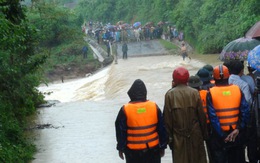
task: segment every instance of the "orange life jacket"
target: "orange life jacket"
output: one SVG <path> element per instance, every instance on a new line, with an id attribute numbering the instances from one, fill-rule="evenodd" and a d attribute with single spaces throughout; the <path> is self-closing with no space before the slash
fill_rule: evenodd
<path id="1" fill-rule="evenodd" d="M 136 150 L 140 150 L 150 148 L 157 146 L 158 146 L 159 142 L 159 139 L 157 131 L 157 125 L 158 121 L 157 112 L 157 108 L 155 103 L 150 101 L 149 101 L 144 102 L 130 103 L 124 105 L 124 109 L 127 119 L 127 147 L 130 149 Z"/>
<path id="2" fill-rule="evenodd" d="M 231 85 L 227 86 L 219 87 L 214 87 L 210 88 L 210 92 L 212 97 L 212 103 L 214 107 L 222 129 L 224 131 L 229 131 L 231 126 L 233 128 L 231 129 L 236 129 L 237 124 L 239 117 L 239 109 L 241 98 L 241 93 L 240 88 L 236 85 Z"/>
<path id="3" fill-rule="evenodd" d="M 202 102 L 204 112 L 205 112 L 207 120 L 207 123 L 210 123 L 208 116 L 207 108 L 206 101 L 206 96 L 208 91 L 206 90 L 201 90 L 199 91 Z"/>

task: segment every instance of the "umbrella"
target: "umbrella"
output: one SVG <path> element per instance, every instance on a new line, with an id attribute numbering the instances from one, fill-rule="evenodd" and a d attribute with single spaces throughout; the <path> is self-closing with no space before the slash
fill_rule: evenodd
<path id="1" fill-rule="evenodd" d="M 246 36 L 246 37 L 253 38 L 260 37 L 260 21 L 259 21 L 247 31 Z"/>
<path id="2" fill-rule="evenodd" d="M 141 22 L 136 22 L 133 24 L 133 28 L 134 26 L 135 28 L 141 26 Z"/>
<path id="3" fill-rule="evenodd" d="M 247 59 L 248 52 L 258 45 L 260 45 L 260 41 L 256 39 L 251 38 L 247 38 L 243 37 L 232 41 L 225 46 L 222 51 L 219 57 L 221 61 L 230 60 L 234 60 L 236 59 L 241 60 L 243 61 Z"/>
<path id="4" fill-rule="evenodd" d="M 130 27 L 130 25 L 126 23 L 125 23 L 121 25 L 122 28 L 126 28 Z"/>
<path id="5" fill-rule="evenodd" d="M 249 52 L 247 62 L 248 60 L 248 64 L 253 68 L 260 72 L 260 45 L 257 46 L 252 50 Z"/>

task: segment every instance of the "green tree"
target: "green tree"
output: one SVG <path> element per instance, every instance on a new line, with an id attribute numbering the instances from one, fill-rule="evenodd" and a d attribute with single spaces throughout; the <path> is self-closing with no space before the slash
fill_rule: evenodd
<path id="1" fill-rule="evenodd" d="M 37 50 L 38 40 L 37 30 L 26 20 L 25 13 L 25 8 L 21 6 L 20 1 L 16 0 L 9 1 L 1 1 L 0 6 L 0 85 L 0 113 L 0 162 L 26 162 L 32 158 L 34 147 L 27 142 L 23 135 L 23 129 L 25 128 L 27 116 L 34 113 L 38 104 L 43 102 L 43 97 L 36 88 L 40 83 L 41 77 L 39 74 L 39 68 L 45 61 L 46 57 Z"/>

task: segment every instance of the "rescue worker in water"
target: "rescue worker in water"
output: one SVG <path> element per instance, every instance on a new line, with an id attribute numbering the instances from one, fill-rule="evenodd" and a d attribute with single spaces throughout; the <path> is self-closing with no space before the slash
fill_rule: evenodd
<path id="1" fill-rule="evenodd" d="M 134 82 L 128 92 L 128 94 L 131 100 L 130 102 L 122 106 L 119 112 L 115 123 L 117 143 L 117 149 L 119 152 L 119 157 L 124 160 L 124 156 L 125 154 L 126 163 L 160 163 L 161 159 L 164 155 L 164 151 L 167 146 L 167 133 L 164 124 L 162 113 L 156 103 L 146 99 L 147 93 L 146 86 L 142 80 L 138 79 L 134 81 Z"/>
<path id="2" fill-rule="evenodd" d="M 237 85 L 228 85 L 229 72 L 227 67 L 223 65 L 219 65 L 214 68 L 213 73 L 213 78 L 214 76 L 216 86 L 210 88 L 207 97 L 207 106 L 210 123 L 212 127 L 212 131 L 210 135 L 209 142 L 212 149 L 212 158 L 214 163 L 245 163 L 245 150 L 244 152 L 245 130 L 246 124 L 248 123 L 249 117 L 249 106 L 243 94 L 240 89 Z"/>

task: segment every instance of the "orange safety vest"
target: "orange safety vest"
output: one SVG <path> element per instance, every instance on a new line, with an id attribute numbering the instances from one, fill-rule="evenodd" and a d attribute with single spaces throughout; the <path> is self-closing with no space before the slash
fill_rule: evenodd
<path id="1" fill-rule="evenodd" d="M 158 121 L 157 112 L 157 107 L 155 103 L 150 101 L 145 101 L 147 102 L 127 103 L 129 104 L 124 105 L 124 109 L 127 119 L 127 147 L 130 149 L 137 150 L 141 150 L 158 146 L 159 142 L 159 139 L 157 131 L 157 125 Z"/>
<path id="2" fill-rule="evenodd" d="M 212 103 L 214 107 L 222 129 L 224 131 L 229 131 L 231 126 L 234 129 L 236 129 L 237 124 L 239 117 L 239 109 L 241 98 L 241 93 L 240 88 L 236 85 L 230 85 L 228 86 L 218 87 L 214 87 L 210 88 L 210 92 L 212 97 Z"/>
<path id="3" fill-rule="evenodd" d="M 201 90 L 199 91 L 200 95 L 202 101 L 203 109 L 206 115 L 207 123 L 210 123 L 208 116 L 206 101 L 206 96 L 208 91 L 206 90 Z"/>

